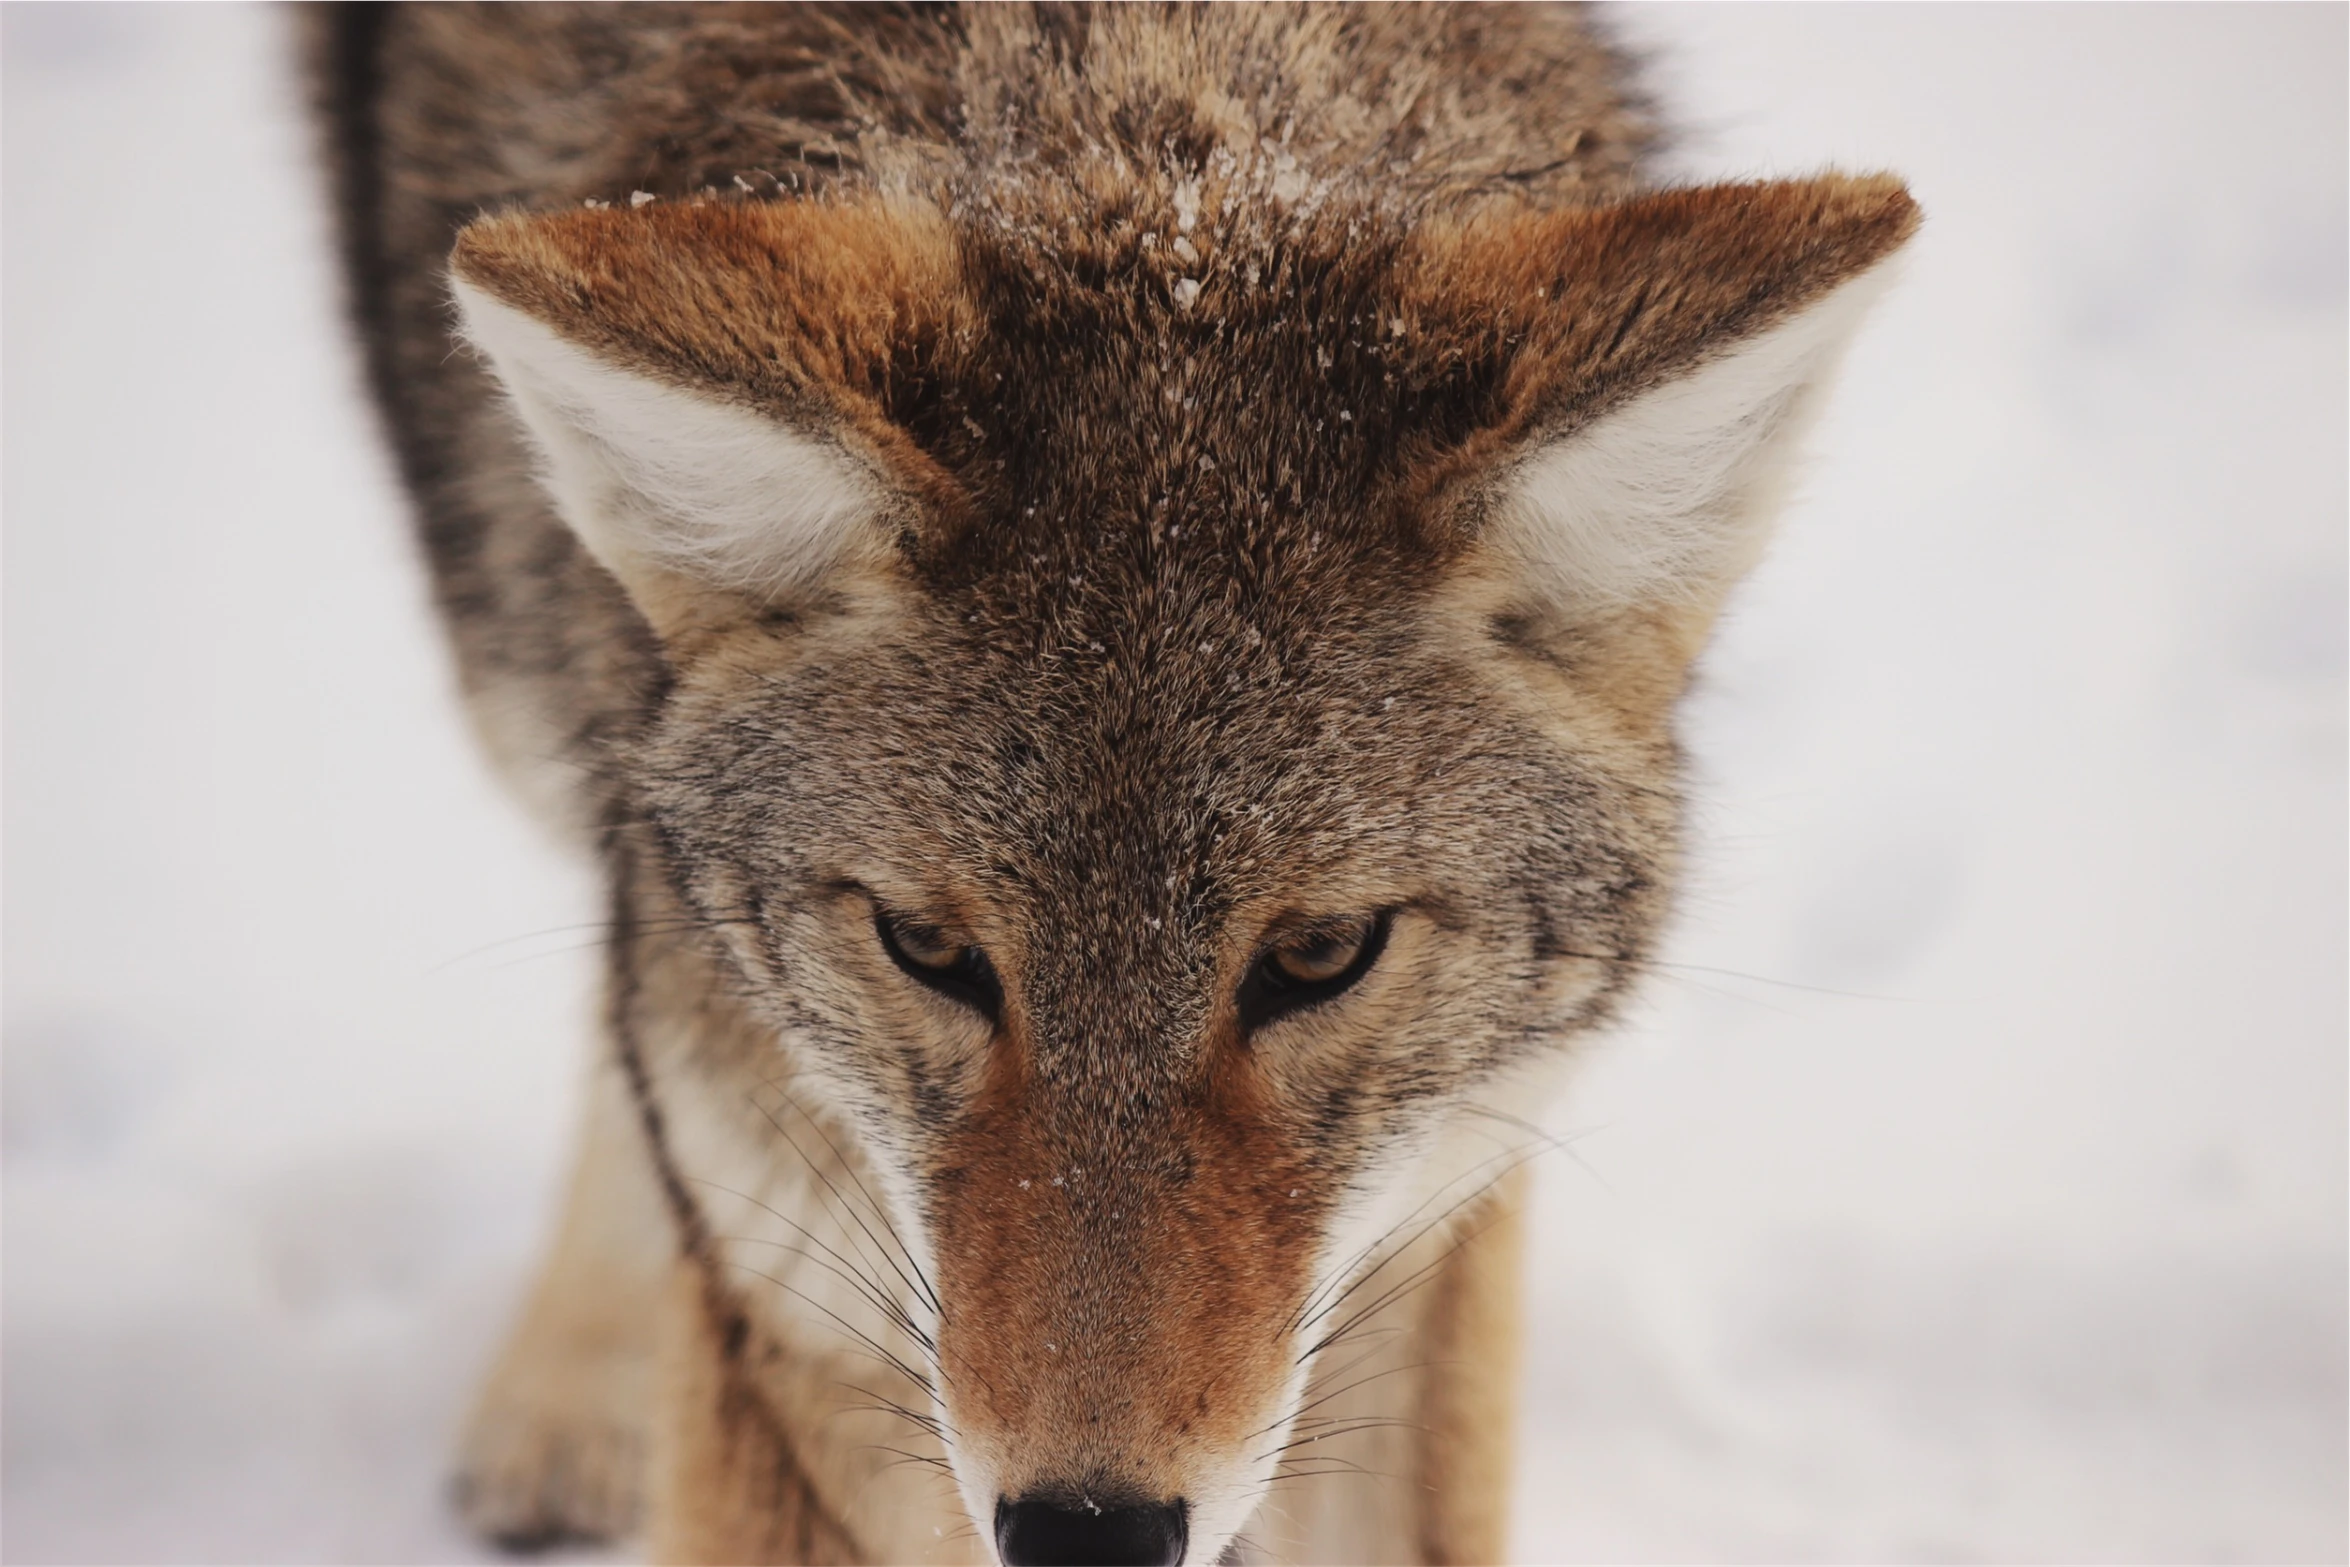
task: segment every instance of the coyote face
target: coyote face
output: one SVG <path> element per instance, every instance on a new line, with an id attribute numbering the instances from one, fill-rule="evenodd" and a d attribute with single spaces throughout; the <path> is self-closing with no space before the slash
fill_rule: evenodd
<path id="1" fill-rule="evenodd" d="M 611 893 L 605 1053 L 559 1243 L 466 1436 L 466 1511 L 484 1533 L 522 1542 L 629 1528 L 645 1472 L 656 1559 L 701 1561 L 1086 1561 L 1494 1561 L 1505 1551 L 1517 1183 L 1545 1080 L 1639 978 L 1671 900 L 1679 804 L 1671 715 L 1722 595 L 1755 555 L 1794 433 L 1916 210 L 1888 177 L 1655 190 L 1643 182 L 1657 127 L 1627 65 L 1580 7 L 1319 5 L 360 6 L 309 11 L 354 307 L 476 718 L 517 781 L 599 855 Z M 1311 1474 L 1393 1478 L 1280 1491 Z"/>
<path id="2" fill-rule="evenodd" d="M 717 637 L 690 663 L 643 757 L 649 806 L 698 914 L 723 932 L 748 990 L 874 1147 L 934 1273 L 938 1372 L 964 1488 L 986 1517 L 998 1496 L 1122 1507 L 1183 1497 L 1202 1539 L 1236 1528 L 1277 1457 L 1310 1352 L 1346 1322 L 1308 1297 L 1403 1213 L 1416 1153 L 1485 1091 L 1609 1009 L 1660 918 L 1672 830 L 1665 743 L 1630 716 L 1560 699 L 1561 675 L 1512 628 L 1476 623 L 1477 604 L 1417 581 L 1366 523 L 1378 500 L 1341 493 L 1303 511 L 1325 542 L 1235 593 L 1235 496 L 1217 484 L 1154 507 L 1167 543 L 1133 552 L 1052 550 L 932 587 L 910 573 L 859 585 L 855 603 Z M 1060 514 L 1147 540 L 1150 517 L 1092 493 Z M 1053 484 L 1013 492 L 1014 516 L 1057 504 Z"/>
<path id="3" fill-rule="evenodd" d="M 1355 1264 L 1463 1174 L 1445 1138 L 1615 1006 L 1665 915 L 1677 810 L 1669 713 L 1720 592 L 1745 562 L 1786 435 L 1852 319 L 1858 278 L 1908 233 L 1913 209 L 1890 181 L 1827 180 L 1663 194 L 1608 207 L 1391 230 L 1379 243 L 1312 221 L 1261 234 L 1240 191 L 1176 188 L 1104 232 L 962 216 L 920 202 L 692 203 L 482 221 L 459 242 L 455 276 L 468 327 L 534 431 L 563 515 L 630 593 L 666 647 L 669 688 L 619 765 L 670 894 L 722 944 L 741 998 L 859 1140 L 924 1271 L 916 1301 L 959 1488 L 1010 1559 L 1045 1559 L 1071 1517 L 1113 1518 L 1145 1559 L 1212 1559 L 1244 1521 L 1282 1454 L 1310 1362 L 1349 1322 L 1335 1301 Z"/>

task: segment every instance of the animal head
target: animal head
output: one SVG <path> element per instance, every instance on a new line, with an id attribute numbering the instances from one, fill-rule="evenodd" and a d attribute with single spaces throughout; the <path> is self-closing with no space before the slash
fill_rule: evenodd
<path id="1" fill-rule="evenodd" d="M 1642 968 L 1669 905 L 1678 814 L 1671 709 L 1723 594 L 1753 557 L 1795 432 L 1915 209 L 1890 179 L 1832 178 L 1659 192 L 1588 210 L 1493 209 L 1402 224 L 1326 210 L 1270 230 L 1181 184 L 1086 225 L 1024 225 L 899 193 L 488 217 L 463 233 L 453 266 L 464 321 L 535 438 L 561 514 L 627 590 L 667 648 L 673 683 L 624 766 L 681 894 L 721 932 L 744 993 L 863 1141 L 935 1269 L 939 1386 L 965 1496 L 983 1524 L 1103 1507 L 1211 1559 L 1261 1493 L 1315 1344 L 1310 1301 L 1331 1270 L 1395 1221 L 1442 1132 L 1607 1018 Z"/>

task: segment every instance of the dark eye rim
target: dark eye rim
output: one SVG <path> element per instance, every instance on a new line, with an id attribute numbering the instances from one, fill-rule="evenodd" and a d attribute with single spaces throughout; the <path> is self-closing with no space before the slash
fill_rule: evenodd
<path id="1" fill-rule="evenodd" d="M 1345 970 L 1322 981 L 1302 981 L 1282 971 L 1275 961 L 1279 948 L 1262 951 L 1253 962 L 1237 996 L 1243 1033 L 1252 1034 L 1275 1021 L 1334 999 L 1354 986 L 1378 962 L 1388 941 L 1395 911 L 1390 907 L 1373 913 L 1371 927 L 1360 951 Z"/>
<path id="2" fill-rule="evenodd" d="M 912 958 L 902 946 L 897 930 L 917 928 L 920 923 L 876 905 L 874 913 L 875 932 L 882 948 L 901 972 L 933 991 L 981 1013 L 991 1024 L 1000 1020 L 1002 997 L 1000 981 L 984 951 L 976 946 L 965 947 L 956 963 L 942 967 L 925 965 Z"/>

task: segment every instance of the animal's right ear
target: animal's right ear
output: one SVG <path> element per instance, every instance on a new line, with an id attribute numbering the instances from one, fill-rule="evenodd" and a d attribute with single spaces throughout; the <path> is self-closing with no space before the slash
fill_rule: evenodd
<path id="1" fill-rule="evenodd" d="M 951 248 L 926 208 L 709 203 L 485 218 L 460 234 L 450 269 L 465 336 L 491 363 L 542 455 L 542 475 L 563 518 L 666 638 L 809 595 L 846 568 L 887 559 L 922 506 L 938 504 L 953 487 L 878 398 L 908 360 L 934 356 L 952 336 Z"/>

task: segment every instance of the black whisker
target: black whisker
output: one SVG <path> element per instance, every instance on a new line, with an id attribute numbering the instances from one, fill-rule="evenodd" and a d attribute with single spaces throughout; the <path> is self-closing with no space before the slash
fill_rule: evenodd
<path id="1" fill-rule="evenodd" d="M 1461 1182 L 1478 1176 L 1491 1165 L 1501 1163 L 1504 1167 L 1475 1186 L 1465 1197 L 1445 1208 L 1407 1240 L 1389 1249 L 1389 1256 L 1319 1305 L 1316 1300 L 1332 1287 L 1327 1283 L 1315 1292 L 1292 1322 L 1291 1331 L 1301 1332 L 1323 1319 L 1426 1236 L 1542 1150 L 1506 1149 L 1447 1180 L 1376 1241 L 1359 1251 L 1348 1264 L 1348 1272 L 1390 1243 L 1399 1232 L 1429 1206 Z"/>
<path id="2" fill-rule="evenodd" d="M 1342 1387 L 1326 1391 L 1300 1407 L 1299 1414 L 1318 1407 L 1337 1397 L 1385 1377 L 1408 1371 L 1428 1369 L 1442 1362 L 1424 1361 L 1394 1367 L 1366 1376 Z"/>
<path id="3" fill-rule="evenodd" d="M 1326 1309 L 1321 1298 L 1329 1291 L 1343 1285 L 1363 1263 L 1375 1255 L 1409 1224 L 1459 1182 L 1474 1177 L 1487 1166 L 1506 1158 L 1515 1150 L 1505 1149 L 1450 1178 L 1382 1233 L 1352 1254 L 1310 1293 L 1286 1326 L 1292 1332 L 1309 1325 L 1319 1310 Z M 1394 1259 L 1392 1255 L 1380 1263 L 1381 1268 Z"/>
<path id="4" fill-rule="evenodd" d="M 847 1282 L 896 1326 L 927 1351 L 935 1347 L 898 1301 L 888 1295 L 877 1281 L 800 1224 L 756 1198 L 701 1178 L 688 1176 L 689 1182 L 748 1202 L 797 1233 L 832 1260 L 828 1263 L 784 1242 L 749 1236 L 715 1237 L 743 1244 L 772 1247 L 807 1259 Z"/>
<path id="5" fill-rule="evenodd" d="M 910 1464 L 928 1467 L 951 1476 L 951 1468 L 945 1459 L 936 1456 L 911 1453 L 883 1444 L 860 1444 L 850 1450 L 856 1452 L 881 1452 L 895 1455 L 893 1463 L 882 1466 L 885 1470 L 899 1468 Z"/>
<path id="6" fill-rule="evenodd" d="M 797 1288 L 747 1265 L 729 1264 L 739 1271 L 761 1279 L 788 1294 L 795 1296 L 830 1319 L 837 1330 L 864 1346 L 875 1356 L 927 1391 L 935 1394 L 935 1386 L 929 1377 L 915 1370 L 861 1331 L 848 1323 L 821 1303 Z"/>
<path id="7" fill-rule="evenodd" d="M 848 1175 L 885 1231 L 896 1245 L 913 1277 L 904 1281 L 920 1293 L 936 1314 L 944 1315 L 943 1307 L 911 1250 L 889 1221 L 886 1211 L 862 1180 L 855 1167 L 832 1140 L 822 1124 L 779 1082 L 770 1081 L 767 1085 L 806 1122 L 833 1155 L 840 1168 Z M 829 1179 L 819 1171 L 819 1175 L 836 1196 L 840 1195 Z M 794 1141 L 794 1146 L 805 1162 L 807 1156 Z M 842 1204 L 846 1207 L 846 1197 L 841 1197 Z M 876 1247 L 881 1242 L 875 1237 Z M 812 1171 L 816 1167 L 809 1161 Z"/>
<path id="8" fill-rule="evenodd" d="M 842 1382 L 835 1385 L 875 1401 L 872 1405 L 862 1407 L 881 1409 L 899 1415 L 941 1441 L 949 1440 L 947 1429 L 941 1417 L 921 1414 L 907 1409 L 898 1403 L 859 1385 Z"/>
<path id="9" fill-rule="evenodd" d="M 797 1139 L 772 1112 L 754 1098 L 749 1101 L 769 1123 L 776 1132 L 800 1158 L 804 1165 L 822 1182 L 833 1201 L 845 1207 L 846 1201 L 800 1144 Z M 910 1289 L 915 1288 L 889 1253 L 852 1210 L 849 1217 L 857 1222 L 859 1228 L 875 1249 L 881 1252 L 881 1263 L 889 1268 L 902 1285 Z M 899 1301 L 893 1299 L 888 1310 L 901 1321 L 909 1332 L 929 1346 L 930 1338 L 915 1325 L 911 1312 Z M 874 1261 L 864 1247 L 859 1245 L 834 1216 L 835 1227 L 840 1227 L 843 1238 L 857 1253 L 860 1262 L 870 1269 Z M 883 1291 L 879 1280 L 875 1277 L 872 1281 L 877 1292 Z M 784 1218 L 785 1223 L 795 1222 Z"/>
<path id="10" fill-rule="evenodd" d="M 1387 1346 L 1381 1345 L 1367 1351 L 1345 1365 L 1317 1373 L 1317 1381 L 1310 1383 L 1303 1391 L 1308 1394 L 1315 1393 L 1317 1385 L 1343 1377 L 1383 1352 Z M 1326 1393 L 1301 1406 L 1291 1414 L 1287 1422 L 1278 1420 L 1247 1435 L 1243 1440 L 1252 1440 L 1256 1437 L 1281 1429 L 1285 1424 L 1294 1424 L 1297 1417 L 1335 1395 Z"/>
<path id="11" fill-rule="evenodd" d="M 1453 1239 L 1438 1256 L 1359 1310 L 1338 1328 L 1317 1343 L 1300 1357 L 1301 1362 L 1323 1349 L 1346 1339 L 1351 1329 L 1368 1321 L 1380 1311 L 1432 1280 L 1447 1261 L 1471 1240 L 1482 1234 L 1496 1221 L 1489 1219 L 1485 1224 Z M 1448 1218 L 1462 1207 L 1474 1201 L 1525 1161 L 1521 1161 L 1495 1176 L 1485 1187 L 1465 1198 L 1444 1216 Z M 1352 1295 L 1351 1289 L 1331 1303 L 1333 1309 Z M 1396 1255 L 1403 1255 L 1421 1236 L 1415 1236 L 1412 1242 L 1398 1249 Z"/>
<path id="12" fill-rule="evenodd" d="M 1341 1422 L 1331 1429 L 1297 1437 L 1271 1450 L 1266 1454 L 1258 1454 L 1253 1461 L 1261 1461 L 1265 1457 L 1329 1440 L 1335 1440 L 1358 1432 L 1377 1429 L 1399 1428 L 1426 1431 L 1426 1427 L 1416 1423 L 1394 1418 L 1366 1416 L 1351 1422 Z"/>

